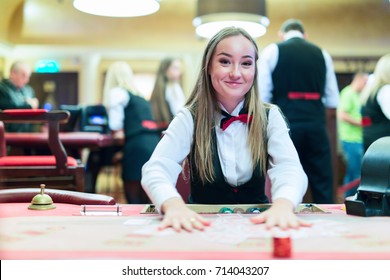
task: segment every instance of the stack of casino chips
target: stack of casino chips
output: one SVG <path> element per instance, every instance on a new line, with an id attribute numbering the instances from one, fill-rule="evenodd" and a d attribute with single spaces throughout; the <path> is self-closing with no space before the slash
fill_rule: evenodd
<path id="1" fill-rule="evenodd" d="M 275 234 L 273 237 L 273 257 L 278 258 L 289 258 L 291 257 L 292 245 L 291 238 L 287 233 L 285 234 Z"/>

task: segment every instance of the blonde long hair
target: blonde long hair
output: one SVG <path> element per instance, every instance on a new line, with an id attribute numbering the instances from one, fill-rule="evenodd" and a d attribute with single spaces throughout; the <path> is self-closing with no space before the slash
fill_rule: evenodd
<path id="1" fill-rule="evenodd" d="M 248 142 L 254 169 L 259 162 L 263 174 L 265 174 L 267 165 L 267 148 L 266 135 L 267 117 L 264 103 L 261 101 L 257 84 L 257 67 L 256 62 L 258 58 L 258 49 L 256 44 L 252 37 L 243 29 L 234 27 L 230 27 L 222 30 L 213 37 L 209 42 L 203 54 L 201 69 L 195 86 L 186 104 L 186 106 L 190 111 L 194 117 L 194 139 L 196 139 L 194 149 L 194 156 L 193 160 L 203 183 L 208 182 L 212 182 L 215 178 L 213 162 L 213 154 L 217 152 L 213 150 L 212 137 L 212 129 L 215 125 L 214 121 L 217 113 L 221 111 L 217 100 L 215 91 L 212 85 L 209 73 L 210 63 L 219 42 L 228 37 L 241 35 L 245 37 L 252 43 L 255 50 L 255 75 L 252 87 L 245 96 L 244 107 L 252 117 L 252 123 L 248 127 Z"/>
<path id="2" fill-rule="evenodd" d="M 110 90 L 114 88 L 119 87 L 131 92 L 133 94 L 142 96 L 138 90 L 134 83 L 134 77 L 133 72 L 130 66 L 127 62 L 122 61 L 118 61 L 111 64 L 108 69 L 106 75 L 104 84 L 103 95 L 103 105 L 109 109 L 109 94 Z"/>
<path id="3" fill-rule="evenodd" d="M 390 84 L 390 53 L 381 57 L 378 61 L 375 68 L 373 80 L 367 84 L 367 86 L 363 89 L 362 94 L 362 104 L 365 105 L 368 99 L 371 98 L 375 98 L 376 95 L 380 88 L 387 84 Z"/>

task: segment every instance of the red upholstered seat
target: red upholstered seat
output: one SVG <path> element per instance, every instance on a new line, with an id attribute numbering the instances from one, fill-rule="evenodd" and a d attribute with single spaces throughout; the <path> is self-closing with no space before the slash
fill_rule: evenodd
<path id="1" fill-rule="evenodd" d="M 54 156 L 7 156 L 5 157 L 0 157 L 0 166 L 52 166 L 56 165 L 56 160 Z M 77 166 L 78 164 L 77 160 L 75 158 L 71 157 L 67 157 L 67 166 Z"/>

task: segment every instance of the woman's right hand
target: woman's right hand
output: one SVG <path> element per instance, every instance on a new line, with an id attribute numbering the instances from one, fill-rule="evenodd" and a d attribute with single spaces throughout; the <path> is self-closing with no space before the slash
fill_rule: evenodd
<path id="1" fill-rule="evenodd" d="M 176 197 L 166 200 L 162 205 L 161 209 L 164 214 L 164 216 L 159 228 L 161 230 L 171 227 L 176 231 L 179 232 L 183 229 L 191 233 L 193 229 L 204 230 L 205 227 L 210 225 L 210 221 L 207 220 L 192 210 L 188 208 L 184 202 L 181 198 Z"/>

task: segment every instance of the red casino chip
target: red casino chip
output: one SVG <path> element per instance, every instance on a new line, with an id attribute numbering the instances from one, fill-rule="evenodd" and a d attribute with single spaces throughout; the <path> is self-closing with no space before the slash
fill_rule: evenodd
<path id="1" fill-rule="evenodd" d="M 291 257 L 292 246 L 290 237 L 273 237 L 273 256 L 276 258 L 287 258 Z"/>

